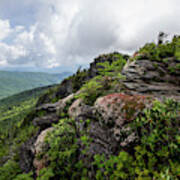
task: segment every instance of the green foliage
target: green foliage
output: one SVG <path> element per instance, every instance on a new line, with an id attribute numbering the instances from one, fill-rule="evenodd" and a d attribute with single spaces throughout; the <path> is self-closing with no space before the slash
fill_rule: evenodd
<path id="1" fill-rule="evenodd" d="M 40 106 L 41 104 L 48 103 L 54 103 L 68 95 L 68 93 L 64 92 L 64 91 L 68 85 L 71 89 L 72 87 L 72 91 L 75 92 L 80 89 L 83 84 L 85 83 L 87 76 L 87 71 L 85 70 L 81 71 L 79 68 L 78 71 L 73 75 L 63 80 L 61 84 L 60 84 L 48 89 L 48 91 L 41 96 L 38 101 L 37 105 Z M 58 93 L 59 91 L 63 91 L 63 93 Z"/>
<path id="2" fill-rule="evenodd" d="M 20 172 L 21 172 L 19 167 L 18 163 L 12 160 L 10 160 L 6 162 L 4 166 L 0 167 L 0 179 L 3 180 L 10 180 L 14 179 L 16 175 Z"/>
<path id="3" fill-rule="evenodd" d="M 174 44 L 175 50 L 175 58 L 178 60 L 180 60 L 180 36 L 174 36 L 172 43 Z"/>
<path id="4" fill-rule="evenodd" d="M 124 78 L 121 74 L 122 69 L 124 66 L 126 62 L 122 55 L 117 55 L 114 57 L 119 58 L 111 63 L 110 63 L 107 61 L 100 63 L 96 64 L 100 67 L 98 70 L 100 75 L 95 77 L 84 84 L 80 90 L 82 92 L 75 98 L 82 98 L 86 104 L 93 105 L 93 104 L 98 97 L 103 95 L 107 94 L 108 90 L 112 88 L 113 85 L 117 83 L 117 81 L 123 78 Z"/>
<path id="5" fill-rule="evenodd" d="M 174 57 L 179 60 L 180 60 L 180 37 L 175 35 L 172 41 L 173 42 L 167 42 L 156 45 L 155 43 L 148 43 L 138 51 L 138 55 L 134 58 L 137 59 L 142 59 L 147 58 L 151 60 L 158 61 L 162 61 L 166 58 L 167 59 L 169 57 Z"/>
<path id="6" fill-rule="evenodd" d="M 96 173 L 96 178 L 97 180 L 106 179 L 111 179 L 109 180 L 118 179 L 133 179 L 134 177 L 133 168 L 132 163 L 133 165 L 133 158 L 127 153 L 123 151 L 121 151 L 118 156 L 111 156 L 107 159 L 104 155 L 95 155 L 93 164 L 97 170 Z"/>
<path id="7" fill-rule="evenodd" d="M 80 89 L 83 84 L 85 83 L 87 76 L 87 71 L 85 70 L 81 71 L 80 68 L 79 68 L 76 73 L 75 75 L 71 76 L 71 78 L 73 86 L 73 91 L 75 92 Z"/>
<path id="8" fill-rule="evenodd" d="M 12 139 L 12 138 L 16 136 L 16 133 L 22 125 L 27 114 L 32 111 L 37 101 L 38 96 L 39 96 L 44 93 L 44 92 L 48 87 L 44 88 L 40 88 L 24 92 L 7 98 L 2 100 L 0 100 L 0 138 L 2 142 L 2 139 L 6 139 L 7 142 L 8 137 Z"/>
<path id="9" fill-rule="evenodd" d="M 133 126 L 136 130 L 137 133 L 140 137 L 140 145 L 135 148 L 136 152 L 135 153 L 136 162 L 135 160 L 135 166 L 137 170 L 138 177 L 153 177 L 157 179 L 160 174 L 167 173 L 168 169 L 168 174 L 172 179 L 178 178 L 180 171 L 180 159 L 178 155 L 180 152 L 180 145 L 178 141 L 179 133 L 179 122 L 178 118 L 180 111 L 180 104 L 172 100 L 168 100 L 164 103 L 160 103 L 159 101 L 155 101 L 153 108 L 145 111 L 145 117 L 141 116 L 141 117 L 137 119 Z"/>
<path id="10" fill-rule="evenodd" d="M 161 61 L 164 58 L 170 57 L 174 56 L 174 47 L 173 43 L 166 42 L 168 43 L 156 45 L 153 43 L 149 43 L 144 46 L 144 47 L 139 50 L 140 56 L 136 58 L 139 59 L 141 58 L 141 55 L 143 59 L 144 56 L 151 60 L 157 61 Z"/>
<path id="11" fill-rule="evenodd" d="M 134 122 L 131 125 L 132 130 L 136 132 L 140 139 L 138 143 L 139 145 L 134 147 L 134 152 L 130 154 L 121 150 L 118 156 L 111 156 L 108 158 L 103 155 L 95 155 L 93 164 L 96 171 L 96 179 L 135 179 L 139 180 L 144 179 L 158 179 L 156 180 L 175 179 L 173 180 L 179 179 L 180 175 L 180 157 L 179 159 L 180 148 L 179 121 L 177 117 L 180 112 L 180 103 L 175 102 L 171 100 L 168 100 L 164 103 L 160 103 L 159 101 L 155 101 L 152 109 L 145 110 L 144 115 L 145 116 L 141 116 Z"/>
<path id="12" fill-rule="evenodd" d="M 49 180 L 49 179 L 54 177 L 55 175 L 52 168 L 50 167 L 46 168 L 43 168 L 40 172 L 39 177 L 38 175 L 37 180 Z"/>
<path id="13" fill-rule="evenodd" d="M 31 115 L 29 114 L 33 109 L 37 101 L 37 97 L 41 94 L 47 89 L 45 88 L 40 88 L 38 89 L 29 91 L 10 97 L 7 98 L 0 101 L 0 156 L 0 163 L 1 167 L 0 174 L 0 179 L 14 179 L 18 173 L 22 173 L 18 165 L 19 156 L 18 152 L 19 146 L 35 133 L 38 129 L 33 126 L 32 123 Z M 27 175 L 18 176 L 16 179 L 23 179 L 23 177 L 27 177 Z M 26 117 L 28 113 L 29 115 L 30 116 Z M 7 175 L 10 174 L 9 176 Z"/>
<path id="14" fill-rule="evenodd" d="M 76 142 L 74 123 L 74 120 L 68 119 L 61 119 L 57 125 L 54 125 L 54 131 L 50 133 L 47 137 L 46 141 L 49 146 L 49 149 L 47 153 L 49 162 L 49 165 L 47 169 L 42 169 L 40 174 L 39 179 L 47 179 L 50 177 L 60 177 L 63 179 L 67 179 L 71 177 L 75 167 L 74 168 L 77 152 L 78 145 L 77 147 Z"/>
<path id="15" fill-rule="evenodd" d="M 75 97 L 77 98 L 82 98 L 86 104 L 88 104 L 92 105 L 97 98 L 98 97 L 102 94 L 103 90 L 103 87 L 101 83 L 101 77 L 96 77 L 94 78 L 86 83 L 87 84 L 84 84 L 80 90 L 81 90 L 81 93 L 80 94 Z"/>
<path id="16" fill-rule="evenodd" d="M 61 85 L 55 85 L 49 88 L 48 89 L 48 90 L 39 97 L 37 104 L 37 106 L 39 106 L 44 103 L 50 103 L 48 102 L 54 103 L 56 102 L 61 98 L 57 96 L 56 93 L 57 93 L 60 86 Z"/>
<path id="17" fill-rule="evenodd" d="M 13 179 L 15 180 L 34 180 L 33 175 L 33 173 L 31 172 L 27 174 L 22 174 L 18 175 Z"/>
<path id="18" fill-rule="evenodd" d="M 68 118 L 67 111 L 72 102 L 67 103 L 64 111 L 59 114 L 61 118 L 58 124 L 52 126 L 55 128 L 47 136 L 45 142 L 48 148 L 43 152 L 36 155 L 39 161 L 46 157 L 47 162 L 45 166 L 38 175 L 37 180 L 62 179 L 88 179 L 90 177 L 99 180 L 103 179 L 108 180 L 121 179 L 152 180 L 175 180 L 180 178 L 180 137 L 179 130 L 180 124 L 179 120 L 180 112 L 180 103 L 171 100 L 167 100 L 163 103 L 158 101 L 154 101 L 153 107 L 142 112 L 136 120 L 128 124 L 132 132 L 136 133 L 137 142 L 124 149 L 123 148 L 118 152 L 112 155 L 98 154 L 92 156 L 89 152 L 89 148 L 93 139 L 91 139 L 88 133 L 91 120 L 87 119 L 82 121 L 86 130 L 77 133 L 77 128 L 74 120 Z M 0 111 L 1 115 L 0 120 L 0 162 L 2 165 L 0 168 L 0 179 L 30 180 L 33 179 L 33 173 L 22 174 L 18 164 L 19 158 L 17 151 L 20 145 L 35 133 L 38 129 L 32 125 L 32 117 L 45 115 L 45 111 L 41 111 L 37 114 L 33 114 L 33 109 L 37 101 L 36 97 L 25 98 L 16 105 L 17 98 L 11 106 L 1 103 Z M 119 81 L 122 78 L 121 73 L 126 61 L 121 55 L 117 55 L 117 61 L 98 63 L 100 75 L 86 82 L 88 72 L 78 70 L 76 75 L 70 77 L 74 91 L 78 90 L 82 86 L 80 94 L 75 98 L 82 98 L 86 104 L 92 105 L 98 97 L 108 94 Z M 171 56 L 178 58 L 179 45 L 179 39 L 174 38 L 172 42 L 162 43 L 158 45 L 151 43 L 146 45 L 138 52 L 152 60 L 167 62 Z M 55 103 L 58 99 L 57 93 L 59 86 L 47 91 L 47 98 Z M 127 119 L 131 118 L 134 111 L 128 111 Z M 135 105 L 131 100 L 127 107 L 128 108 Z M 25 117 L 31 110 L 32 113 Z M 175 68 L 180 69 L 179 64 Z M 173 73 L 174 69 L 169 67 Z M 91 164 L 87 164 L 88 159 Z M 143 57 L 136 57 L 140 59 Z"/>
<path id="19" fill-rule="evenodd" d="M 34 98 L 34 99 L 39 98 L 39 96 L 43 94 L 48 90 L 49 90 L 51 86 L 47 86 L 43 87 L 37 88 L 31 90 L 25 91 L 21 93 L 11 96 L 8 97 L 0 100 L 0 112 L 7 111 L 5 110 L 10 109 L 14 106 L 21 106 L 22 103 L 31 99 Z"/>
<path id="20" fill-rule="evenodd" d="M 122 55 L 116 55 L 115 57 L 119 58 L 115 61 L 114 60 L 111 64 L 109 61 L 106 61 L 102 63 L 100 63 L 96 64 L 102 68 L 97 69 L 99 70 L 99 74 L 103 76 L 108 76 L 112 77 L 113 75 L 113 78 L 119 78 L 119 77 L 121 78 L 122 77 L 121 72 L 123 68 L 126 63 L 126 61 L 123 57 Z"/>

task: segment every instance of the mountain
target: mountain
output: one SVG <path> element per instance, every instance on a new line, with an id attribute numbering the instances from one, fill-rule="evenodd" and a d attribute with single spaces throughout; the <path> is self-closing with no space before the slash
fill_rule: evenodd
<path id="1" fill-rule="evenodd" d="M 6 122 L 7 126 L 1 126 L 0 135 L 0 179 L 4 180 L 17 179 L 35 179 L 39 180 L 74 179 L 90 179 L 97 180 L 120 179 L 124 180 L 138 179 L 150 179 L 159 180 L 180 178 L 180 77 L 180 36 L 175 36 L 171 42 L 148 43 L 137 51 L 134 55 L 130 57 L 117 52 L 101 55 L 95 59 L 90 65 L 89 69 L 83 70 L 79 70 L 73 75 L 63 80 L 60 84 L 50 88 L 37 99 L 35 103 L 21 104 L 25 107 L 31 104 L 31 109 L 23 115 L 19 108 L 18 104 L 14 109 L 10 108 L 6 110 Z M 8 118 L 12 111 L 17 114 L 17 118 Z M 11 126 L 11 130 L 7 128 Z"/>
<path id="2" fill-rule="evenodd" d="M 66 72 L 59 74 L 38 73 L 30 72 L 14 72 L 4 71 L 0 71 L 0 99 L 7 97 L 20 92 L 38 87 L 40 87 L 58 83 L 67 76 L 71 74 Z"/>
<path id="3" fill-rule="evenodd" d="M 39 97 L 40 96 L 42 95 L 51 88 L 56 86 L 54 84 L 53 86 L 49 86 L 41 87 L 30 90 L 25 91 L 18 94 L 16 94 L 0 100 L 0 130 L 1 133 L 3 129 L 7 129 L 5 127 L 12 130 L 14 128 L 15 128 L 17 122 L 20 121 L 21 121 L 22 117 L 28 113 L 26 112 L 30 112 L 30 111 L 35 105 Z M 14 126 L 11 126 L 12 125 Z"/>
<path id="4" fill-rule="evenodd" d="M 26 91 L 23 92 L 0 100 L 0 150 L 0 163 L 1 165 L 3 160 L 2 155 L 6 161 L 6 156 L 4 156 L 11 152 L 10 151 L 11 148 L 16 148 L 18 143 L 17 140 L 18 142 L 19 135 L 17 139 L 16 137 L 16 133 L 17 133 L 23 129 L 19 129 L 19 127 L 23 121 L 27 114 L 31 112 L 37 102 L 38 98 L 44 93 L 48 91 L 51 87 L 52 88 L 56 86 L 45 86 L 47 87 L 42 87 Z M 6 138 L 6 143 L 2 140 Z M 0 171 L 0 178 L 1 176 L 1 169 Z"/>

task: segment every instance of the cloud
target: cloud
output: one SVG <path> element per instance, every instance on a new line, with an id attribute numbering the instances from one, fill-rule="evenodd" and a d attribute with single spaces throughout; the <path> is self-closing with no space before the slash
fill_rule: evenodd
<path id="1" fill-rule="evenodd" d="M 6 38 L 11 32 L 10 25 L 8 20 L 2 21 L 4 20 L 0 20 L 0 40 L 2 40 Z"/>
<path id="2" fill-rule="evenodd" d="M 36 3 L 32 0 L 28 0 L 20 2 L 20 0 L 14 0 L 12 5 L 12 0 L 1 0 L 0 5 L 0 66 L 28 66 L 46 68 L 63 67 L 68 66 L 72 68 L 89 63 L 96 56 L 102 53 L 114 51 L 119 51 L 127 53 L 131 53 L 148 41 L 155 41 L 157 35 L 159 31 L 164 31 L 170 34 L 179 33 L 180 29 L 179 21 L 180 15 L 180 2 L 177 0 L 125 0 L 127 1 L 119 0 L 100 0 L 96 1 L 88 0 L 50 0 L 36 0 Z"/>

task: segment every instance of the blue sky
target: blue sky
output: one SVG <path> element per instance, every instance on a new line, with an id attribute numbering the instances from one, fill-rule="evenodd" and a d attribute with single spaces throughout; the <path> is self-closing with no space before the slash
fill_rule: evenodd
<path id="1" fill-rule="evenodd" d="M 126 53 L 132 53 L 146 42 L 155 41 L 159 32 L 163 31 L 171 35 L 176 34 L 180 34 L 180 25 L 179 21 L 180 15 L 180 0 L 121 0 L 100 0 L 96 1 L 90 0 L 7 0 L 0 0 L 0 69 L 22 69 L 38 71 L 46 71 L 51 72 L 56 71 L 69 71 L 74 70 L 79 66 L 85 66 L 100 54 L 107 52 L 118 51 Z"/>

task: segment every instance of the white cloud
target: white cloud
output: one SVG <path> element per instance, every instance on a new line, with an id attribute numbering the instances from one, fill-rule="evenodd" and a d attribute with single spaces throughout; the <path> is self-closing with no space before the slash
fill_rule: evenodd
<path id="1" fill-rule="evenodd" d="M 12 5 L 11 0 L 1 0 L 0 5 L 0 65 L 23 65 L 41 67 L 71 66 L 70 67 L 82 64 L 86 64 L 96 56 L 101 53 L 113 51 L 132 52 L 148 41 L 154 41 L 159 31 L 164 31 L 171 34 L 180 32 L 180 26 L 179 22 L 180 14 L 180 2 L 177 0 L 125 0 L 100 0 L 96 1 L 88 0 L 50 0 L 37 0 L 35 4 L 33 0 L 22 1 L 18 0 Z M 3 11 L 4 8 L 9 9 L 9 11 Z"/>
<path id="2" fill-rule="evenodd" d="M 6 38 L 11 32 L 10 25 L 8 20 L 1 20 L 0 18 L 0 41 Z"/>

